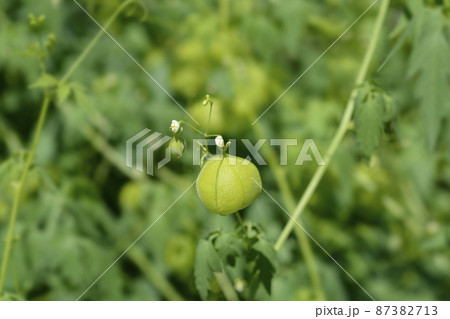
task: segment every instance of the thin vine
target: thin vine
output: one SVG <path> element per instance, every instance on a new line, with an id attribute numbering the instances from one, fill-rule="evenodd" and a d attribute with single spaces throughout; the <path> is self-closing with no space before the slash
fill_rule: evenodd
<path id="1" fill-rule="evenodd" d="M 13 243 L 15 223 L 17 218 L 22 193 L 29 171 L 34 159 L 35 153 L 46 118 L 49 107 L 55 94 L 54 88 L 62 85 L 77 68 L 90 52 L 104 34 L 104 30 L 100 30 L 96 35 L 84 49 L 79 56 L 69 68 L 67 72 L 62 76 L 60 80 L 53 84 L 52 88 L 45 88 L 44 92 L 44 96 L 35 132 L 33 138 L 31 147 L 26 159 L 25 165 L 15 192 L 13 203 L 10 215 L 7 234 L 0 272 L 0 295 L 2 295 L 5 278 Z M 116 20 L 119 15 L 127 6 L 136 1 L 137 0 L 127 0 L 114 12 L 105 24 L 105 30 Z M 40 51 L 38 56 L 40 67 L 44 75 L 46 70 L 43 57 Z"/>
<path id="2" fill-rule="evenodd" d="M 344 113 L 337 131 L 334 136 L 330 145 L 326 152 L 324 159 L 326 165 L 318 167 L 308 185 L 305 191 L 301 197 L 292 215 L 292 219 L 289 220 L 280 234 L 275 244 L 275 249 L 279 250 L 288 237 L 295 225 L 294 219 L 296 220 L 304 210 L 315 191 L 323 176 L 335 153 L 347 131 L 353 115 L 355 107 L 355 100 L 357 93 L 357 87 L 363 83 L 367 75 L 370 64 L 374 55 L 375 51 L 381 32 L 388 9 L 390 0 L 382 0 L 374 27 L 371 39 L 355 82 L 355 87 L 352 92 L 346 106 Z"/>

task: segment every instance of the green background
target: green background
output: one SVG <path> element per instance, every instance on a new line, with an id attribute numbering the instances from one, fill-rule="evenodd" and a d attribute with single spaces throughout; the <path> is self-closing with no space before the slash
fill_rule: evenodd
<path id="1" fill-rule="evenodd" d="M 371 36 L 379 2 L 363 16 L 258 122 L 259 130 L 250 124 L 364 12 L 372 1 L 327 0 L 321 1 L 143 0 L 141 5 L 128 5 L 108 31 L 205 129 L 209 110 L 200 103 L 208 92 L 214 101 L 210 130 L 222 134 L 225 139 L 294 138 L 301 142 L 289 148 L 288 165 L 279 168 L 297 202 L 318 165 L 308 161 L 301 167 L 293 165 L 304 140 L 312 137 L 323 155 L 337 129 Z M 449 5 L 448 1 L 414 1 L 392 1 L 367 78 L 393 98 L 397 117 L 385 125 L 377 148 L 370 158 L 361 149 L 355 127 L 347 133 L 301 220 L 312 236 L 377 300 L 448 300 L 450 296 L 450 188 Z M 105 34 L 68 79 L 69 86 L 52 101 L 20 202 L 12 252 L 2 299 L 75 300 L 195 180 L 200 168 L 192 165 L 192 138 L 200 138 L 186 127 L 183 132 L 188 147 L 182 158 L 173 161 L 150 177 L 125 166 L 125 141 L 146 127 L 170 136 L 169 123 L 174 119 L 193 123 L 187 115 Z M 43 87 L 30 88 L 42 75 L 42 67 L 32 48 L 44 47 L 50 33 L 57 38 L 50 53 L 42 59 L 47 74 L 61 78 L 100 29 L 72 0 L 6 1 L 0 3 L 0 252 L 3 252 L 13 198 L 36 125 L 43 96 Z M 82 298 L 90 300 L 135 300 L 200 299 L 194 280 L 195 251 L 198 241 L 217 229 L 232 231 L 237 222 L 233 215 L 222 217 L 207 211 L 192 187 Z M 255 295 L 256 300 L 317 300 L 297 237 L 293 232 L 277 254 L 277 266 L 270 295 L 260 287 Z M 315 244 L 310 242 L 326 300 L 368 300 L 368 296 Z M 289 217 L 263 192 L 240 216 L 261 225 L 268 240 L 274 243 Z M 102 26 L 122 2 L 91 0 L 79 2 Z M 272 167 L 259 166 L 265 189 L 286 208 Z M 46 15 L 40 27 L 30 26 L 28 14 Z M 248 156 L 244 147 L 238 147 L 237 156 Z M 224 299 L 219 292 L 209 298 Z M 386 66 L 377 71 L 388 56 Z"/>

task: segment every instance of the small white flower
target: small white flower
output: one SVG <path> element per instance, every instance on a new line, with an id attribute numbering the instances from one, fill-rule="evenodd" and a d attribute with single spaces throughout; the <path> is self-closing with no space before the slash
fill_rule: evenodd
<path id="1" fill-rule="evenodd" d="M 224 142 L 223 137 L 219 135 L 219 136 L 216 137 L 215 140 L 216 145 L 220 148 L 223 148 L 224 146 Z"/>
<path id="2" fill-rule="evenodd" d="M 180 128 L 180 123 L 178 121 L 174 120 L 172 120 L 170 128 L 173 133 L 178 133 L 178 132 Z"/>

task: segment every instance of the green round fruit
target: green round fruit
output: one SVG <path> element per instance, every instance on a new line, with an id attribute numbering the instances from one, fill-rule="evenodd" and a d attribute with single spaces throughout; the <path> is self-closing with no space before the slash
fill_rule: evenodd
<path id="1" fill-rule="evenodd" d="M 205 206 L 212 212 L 221 215 L 227 215 L 243 209 L 251 204 L 257 197 L 261 191 L 261 178 L 258 170 L 255 165 L 245 159 L 226 154 L 224 155 L 216 155 L 207 160 L 198 177 L 196 186 L 198 195 Z"/>

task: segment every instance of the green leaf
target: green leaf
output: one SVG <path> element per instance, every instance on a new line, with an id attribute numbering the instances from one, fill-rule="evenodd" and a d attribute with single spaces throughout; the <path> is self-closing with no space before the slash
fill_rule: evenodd
<path id="1" fill-rule="evenodd" d="M 384 60 L 380 65 L 377 70 L 378 73 L 399 50 L 403 45 L 410 35 L 412 34 L 413 28 L 411 24 L 405 24 L 405 19 L 403 16 L 402 18 L 399 22 L 396 28 L 397 29 L 393 31 L 391 35 L 396 37 L 396 34 L 400 32 L 400 36 L 391 50 Z"/>
<path id="2" fill-rule="evenodd" d="M 384 100 L 381 94 L 374 92 L 370 87 L 366 86 L 361 88 L 356 98 L 355 104 L 355 117 L 356 137 L 359 148 L 363 155 L 370 157 L 377 148 L 378 148 L 382 134 Z"/>
<path id="3" fill-rule="evenodd" d="M 436 9 L 427 8 L 420 11 L 417 16 L 412 22 L 414 27 L 413 48 L 409 62 L 409 68 L 408 77 L 414 80 L 414 89 L 412 90 L 419 101 L 419 106 L 425 123 L 428 146 L 433 149 L 435 146 L 445 118 L 447 118 L 450 110 L 450 92 L 448 88 L 448 80 L 450 76 L 450 65 L 448 62 L 450 55 L 450 45 L 445 34 L 445 29 L 449 25 L 448 21 L 437 7 Z"/>
<path id="4" fill-rule="evenodd" d="M 251 247 L 254 249 L 266 258 L 275 269 L 276 266 L 276 253 L 274 249 L 273 244 L 263 238 L 261 238 Z"/>
<path id="5" fill-rule="evenodd" d="M 23 154 L 15 154 L 8 159 L 0 163 L 0 199 L 4 195 L 8 195 L 8 190 L 12 189 L 11 187 L 19 182 L 21 171 L 22 173 L 24 163 Z"/>
<path id="6" fill-rule="evenodd" d="M 383 104 L 383 120 L 385 123 L 389 122 L 393 120 L 397 117 L 397 107 L 392 97 L 384 92 L 380 94 L 382 94 Z"/>
<path id="7" fill-rule="evenodd" d="M 65 101 L 69 96 L 72 90 L 71 84 L 69 83 L 60 83 L 62 84 L 58 85 L 57 92 L 57 97 L 58 103 L 61 103 Z"/>
<path id="8" fill-rule="evenodd" d="M 259 273 L 258 279 L 263 285 L 266 290 L 270 295 L 271 291 L 271 285 L 272 279 L 276 269 L 276 254 L 272 244 L 264 239 L 260 238 L 251 248 L 257 252 L 256 261 L 254 269 L 255 273 Z"/>
<path id="9" fill-rule="evenodd" d="M 245 250 L 245 245 L 241 239 L 229 233 L 223 233 L 216 239 L 214 243 L 217 250 L 222 260 L 227 261 L 227 264 L 234 266 L 236 257 L 243 254 L 244 248 Z"/>
<path id="10" fill-rule="evenodd" d="M 58 84 L 58 80 L 50 74 L 44 73 L 36 82 L 29 86 L 31 88 L 48 88 L 54 86 Z"/>
<path id="11" fill-rule="evenodd" d="M 195 280 L 195 284 L 199 292 L 200 296 L 203 300 L 207 299 L 209 288 L 210 290 L 210 280 L 214 279 L 214 272 L 222 272 L 222 266 L 220 258 L 215 249 L 211 241 L 205 240 L 203 239 L 199 241 L 197 248 L 195 262 L 195 269 L 194 274 Z"/>
<path id="12" fill-rule="evenodd" d="M 93 108 L 87 95 L 86 95 L 84 87 L 78 83 L 72 83 L 71 87 L 73 91 L 75 99 L 77 105 L 83 109 L 93 118 L 95 118 L 95 112 Z"/>

